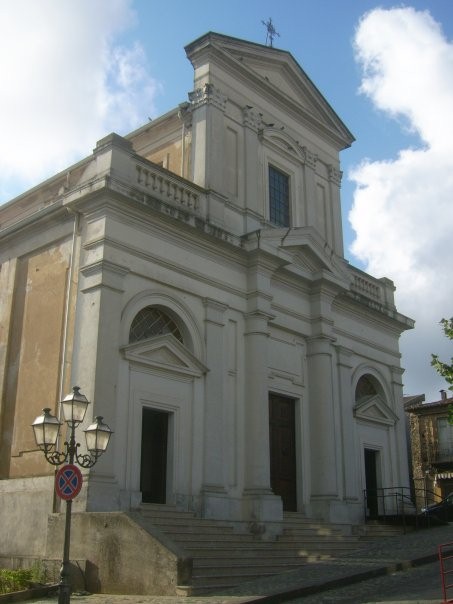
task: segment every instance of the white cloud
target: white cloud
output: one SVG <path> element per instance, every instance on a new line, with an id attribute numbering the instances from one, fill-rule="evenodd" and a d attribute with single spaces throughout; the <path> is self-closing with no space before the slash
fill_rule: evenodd
<path id="1" fill-rule="evenodd" d="M 349 176 L 356 184 L 353 207 L 348 218 L 357 234 L 350 251 L 366 265 L 369 272 L 377 276 L 390 276 L 397 286 L 398 309 L 416 320 L 416 329 L 403 337 L 403 364 L 406 368 L 404 379 L 406 393 L 426 393 L 428 401 L 438 399 L 438 390 L 446 384 L 430 367 L 430 353 L 439 352 L 447 361 L 452 355 L 452 345 L 444 337 L 438 324 L 440 318 L 453 316 L 453 248 L 451 235 L 453 228 L 453 47 L 445 38 L 440 27 L 427 12 L 419 12 L 411 8 L 398 8 L 388 10 L 376 9 L 364 16 L 356 32 L 355 43 L 356 57 L 363 69 L 361 92 L 369 97 L 376 108 L 401 121 L 401 126 L 417 133 L 422 142 L 419 149 L 402 149 L 397 158 L 384 161 L 366 161 L 352 170 Z"/>
<path id="2" fill-rule="evenodd" d="M 121 46 L 118 41 L 123 33 L 134 25 L 135 16 L 129 0 L 17 0 L 5 1 L 0 4 L 0 77 L 3 85 L 0 101 L 0 198 L 4 200 L 90 153 L 96 141 L 113 130 L 123 134 L 147 120 L 147 116 L 155 114 L 153 102 L 159 87 L 147 72 L 146 58 L 141 45 Z"/>

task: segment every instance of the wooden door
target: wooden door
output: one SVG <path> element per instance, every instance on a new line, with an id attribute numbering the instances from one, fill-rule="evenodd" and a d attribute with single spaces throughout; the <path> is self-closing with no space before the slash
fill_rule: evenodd
<path id="1" fill-rule="evenodd" d="M 270 453 L 270 466 L 271 488 L 275 495 L 282 497 L 284 511 L 297 511 L 296 453 L 295 430 L 295 400 L 271 394 L 269 398 Z"/>
<path id="2" fill-rule="evenodd" d="M 141 471 L 140 474 L 140 486 L 142 494 L 142 501 L 148 503 L 166 503 L 167 471 L 168 418 L 168 414 L 164 412 L 158 411 L 148 408 L 143 408 L 142 415 Z"/>
<path id="3" fill-rule="evenodd" d="M 364 449 L 365 463 L 366 496 L 368 515 L 371 518 L 378 518 L 378 497 L 379 493 L 378 486 L 378 472 L 377 463 L 378 451 L 369 449 Z"/>

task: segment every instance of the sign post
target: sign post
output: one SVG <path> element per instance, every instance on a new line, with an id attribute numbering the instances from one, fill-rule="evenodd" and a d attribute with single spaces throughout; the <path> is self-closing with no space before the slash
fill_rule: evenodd
<path id="1" fill-rule="evenodd" d="M 47 461 L 54 466 L 62 466 L 56 475 L 55 488 L 57 495 L 66 502 L 66 511 L 63 560 L 60 572 L 60 579 L 58 599 L 58 604 L 70 604 L 71 585 L 69 579 L 69 558 L 71 515 L 72 501 L 80 491 L 82 486 L 82 474 L 74 462 L 84 468 L 90 468 L 94 466 L 101 455 L 106 451 L 112 431 L 103 421 L 103 417 L 96 416 L 95 421 L 84 430 L 86 441 L 87 453 L 78 453 L 80 443 L 76 442 L 75 433 L 76 427 L 83 422 L 89 402 L 78 386 L 73 386 L 73 392 L 60 401 L 61 413 L 69 429 L 69 438 L 64 444 L 64 448 L 61 452 L 57 448 L 58 437 L 62 423 L 50 413 L 50 408 L 43 409 L 43 414 L 35 419 L 32 425 L 34 432 L 36 443 L 43 452 Z"/>
<path id="2" fill-rule="evenodd" d="M 64 604 L 69 604 L 70 600 L 69 553 L 71 522 L 72 501 L 81 490 L 83 480 L 82 475 L 78 467 L 71 463 L 63 466 L 58 470 L 55 480 L 55 489 L 58 496 L 66 502 L 64 545 L 63 558 L 60 573 L 61 577 L 59 599 L 59 603 Z"/>

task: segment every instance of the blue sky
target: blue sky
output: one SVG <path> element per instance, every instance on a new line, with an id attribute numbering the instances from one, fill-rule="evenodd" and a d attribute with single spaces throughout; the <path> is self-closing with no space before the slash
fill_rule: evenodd
<path id="1" fill-rule="evenodd" d="M 358 93 L 361 81 L 361 71 L 354 59 L 353 40 L 356 28 L 363 15 L 377 7 L 391 7 L 404 5 L 397 2 L 360 0 L 319 0 L 245 1 L 231 0 L 226 3 L 195 0 L 195 10 L 189 12 L 187 3 L 180 0 L 161 4 L 157 10 L 154 2 L 143 0 L 134 3 L 138 13 L 137 28 L 129 32 L 129 43 L 138 36 L 146 49 L 151 72 L 163 86 L 155 100 L 158 115 L 184 101 L 186 90 L 190 90 L 193 72 L 183 50 L 185 45 L 209 30 L 264 44 L 266 40 L 266 29 L 261 22 L 271 17 L 280 36 L 275 38 L 273 46 L 290 51 L 355 136 L 356 140 L 353 146 L 342 154 L 343 171 L 347 174 L 349 165 L 354 165 L 364 158 L 381 159 L 394 157 L 402 147 L 420 144 L 419 136 L 406 130 L 404 117 L 396 120 L 375 109 L 368 99 Z M 429 2 L 412 2 L 405 4 L 420 10 L 427 10 L 440 23 L 449 39 L 453 40 L 453 0 L 433 0 Z M 343 215 L 346 249 L 353 237 L 347 216 L 352 199 L 353 185 L 345 177 L 342 189 Z M 363 267 L 363 263 L 354 258 L 354 262 Z"/>
<path id="2" fill-rule="evenodd" d="M 453 0 L 414 1 L 405 3 L 364 0 L 305 0 L 208 2 L 204 0 L 161 2 L 150 0 L 4 0 L 0 5 L 0 75 L 3 89 L 0 98 L 0 204 L 8 200 L 90 153 L 98 139 L 113 130 L 123 134 L 185 101 L 192 86 L 193 71 L 183 47 L 209 30 L 265 44 L 266 30 L 262 23 L 271 16 L 279 35 L 273 45 L 289 50 L 357 139 L 352 148 L 342 152 L 342 201 L 346 256 L 350 262 L 378 277 L 387 276 L 396 281 L 398 311 L 417 319 L 417 328 L 402 338 L 405 391 L 409 394 L 425 392 L 428 400 L 435 400 L 444 384 L 429 366 L 431 351 L 449 359 L 452 346 L 443 338 L 438 322 L 442 316 L 453 316 L 451 267 L 453 263 L 450 240 L 453 224 L 453 151 L 451 142 L 453 95 Z"/>

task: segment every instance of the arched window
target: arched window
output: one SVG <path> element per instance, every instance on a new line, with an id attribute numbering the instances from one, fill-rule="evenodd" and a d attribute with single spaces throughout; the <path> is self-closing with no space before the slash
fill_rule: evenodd
<path id="1" fill-rule="evenodd" d="M 180 331 L 174 320 L 165 312 L 154 306 L 147 306 L 137 313 L 131 325 L 129 335 L 129 343 L 131 343 L 165 334 L 171 334 L 183 344 L 183 339 Z"/>
<path id="2" fill-rule="evenodd" d="M 355 401 L 357 402 L 365 398 L 368 398 L 376 395 L 380 393 L 381 389 L 380 385 L 374 377 L 370 375 L 363 375 L 359 380 L 356 387 L 355 394 Z"/>

